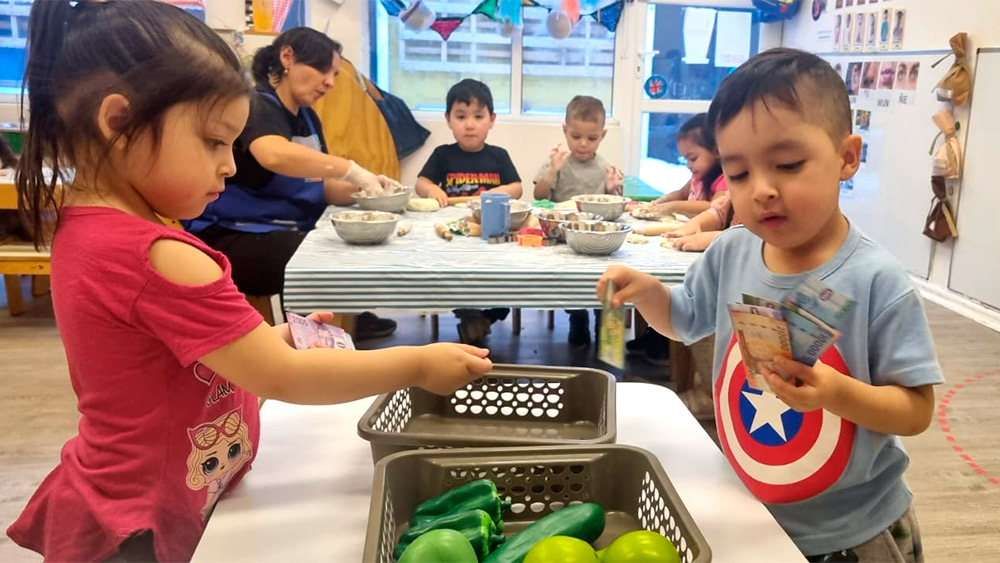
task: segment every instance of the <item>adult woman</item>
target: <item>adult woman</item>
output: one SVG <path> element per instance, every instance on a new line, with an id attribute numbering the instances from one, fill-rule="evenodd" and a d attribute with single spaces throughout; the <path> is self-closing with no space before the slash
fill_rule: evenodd
<path id="1" fill-rule="evenodd" d="M 351 194 L 360 189 L 371 191 L 380 189 L 378 178 L 352 161 L 328 154 L 319 118 L 311 108 L 333 85 L 341 64 L 341 45 L 316 30 L 300 27 L 284 32 L 270 45 L 256 51 L 251 68 L 258 90 L 246 127 L 232 147 L 237 167 L 237 173 L 226 181 L 226 189 L 218 200 L 209 205 L 201 217 L 186 223 L 185 227 L 208 244 L 227 255 L 232 264 L 232 275 L 237 286 L 260 309 L 260 300 L 255 298 L 280 294 L 283 286 L 285 265 L 328 204 L 348 205 L 353 202 Z M 395 328 L 386 324 L 381 332 Z M 360 321 L 371 321 L 373 316 L 367 316 Z"/>

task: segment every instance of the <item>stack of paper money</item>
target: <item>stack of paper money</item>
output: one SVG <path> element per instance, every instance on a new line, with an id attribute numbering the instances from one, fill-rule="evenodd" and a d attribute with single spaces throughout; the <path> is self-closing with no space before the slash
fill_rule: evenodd
<path id="1" fill-rule="evenodd" d="M 778 303 L 747 294 L 743 294 L 743 303 L 729 304 L 729 310 L 735 335 L 743 358 L 749 384 L 752 388 L 772 392 L 763 375 L 762 367 L 770 364 L 776 356 L 788 357 L 811 367 L 829 347 L 840 338 L 840 333 L 837 329 L 841 321 L 855 305 L 855 301 L 831 289 L 818 279 L 810 277 L 789 293 L 782 302 Z"/>

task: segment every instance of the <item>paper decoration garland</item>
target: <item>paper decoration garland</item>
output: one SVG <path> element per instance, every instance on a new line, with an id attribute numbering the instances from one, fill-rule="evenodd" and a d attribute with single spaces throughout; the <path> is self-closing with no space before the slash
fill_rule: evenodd
<path id="1" fill-rule="evenodd" d="M 551 35 L 554 28 L 557 34 L 565 34 L 555 38 L 560 39 L 568 36 L 579 17 L 585 14 L 610 31 L 615 32 L 626 0 L 550 0 L 546 2 L 549 6 L 543 6 L 536 0 L 484 0 L 466 16 L 437 17 L 429 27 L 435 31 L 446 41 L 455 30 L 469 15 L 480 14 L 501 24 L 501 34 L 506 37 L 512 36 L 516 28 L 522 25 L 520 7 L 545 7 L 551 12 L 547 24 Z M 389 16 L 398 17 L 408 9 L 404 0 L 379 0 Z M 562 16 L 554 16 L 557 25 L 548 24 L 553 18 L 554 12 L 561 12 Z M 566 32 L 566 23 L 570 23 L 569 32 Z M 422 3 L 422 0 L 414 0 L 413 3 Z"/>

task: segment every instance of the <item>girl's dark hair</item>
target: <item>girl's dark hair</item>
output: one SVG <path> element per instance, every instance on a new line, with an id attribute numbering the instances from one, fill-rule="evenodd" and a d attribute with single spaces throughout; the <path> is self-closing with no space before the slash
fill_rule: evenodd
<path id="1" fill-rule="evenodd" d="M 257 50 L 254 56 L 252 66 L 252 74 L 254 79 L 259 86 L 267 85 L 272 78 L 280 79 L 284 70 L 280 60 L 281 49 L 286 45 L 291 47 L 296 61 L 312 67 L 321 72 L 325 73 L 331 68 L 334 53 L 342 54 L 342 44 L 309 27 L 299 27 L 285 31 L 270 44 Z"/>
<path id="2" fill-rule="evenodd" d="M 205 109 L 250 93 L 238 59 L 230 47 L 212 30 L 182 9 L 153 0 L 46 0 L 33 3 L 30 14 L 24 87 L 30 108 L 27 133 L 16 176 L 20 210 L 30 226 L 37 247 L 45 244 L 46 222 L 55 222 L 60 204 L 56 195 L 56 183 L 73 179 L 66 169 L 77 167 L 85 160 L 91 165 L 94 178 L 115 143 L 124 138 L 126 151 L 143 132 L 151 132 L 155 150 L 159 144 L 165 112 L 179 103 L 200 102 Z M 128 115 L 115 124 L 116 134 L 109 140 L 102 133 L 95 118 L 105 96 L 118 93 L 129 100 Z M 49 179 L 43 173 L 43 166 L 50 166 L 54 172 Z M 22 100 L 22 121 L 26 109 Z"/>
<path id="3" fill-rule="evenodd" d="M 682 124 L 677 133 L 677 141 L 684 139 L 689 140 L 711 152 L 715 155 L 716 151 L 713 140 L 713 136 L 709 130 L 708 125 L 707 113 L 700 113 L 695 115 Z M 723 173 L 721 164 L 717 158 L 715 163 L 709 171 L 702 179 L 703 184 L 708 188 Z"/>

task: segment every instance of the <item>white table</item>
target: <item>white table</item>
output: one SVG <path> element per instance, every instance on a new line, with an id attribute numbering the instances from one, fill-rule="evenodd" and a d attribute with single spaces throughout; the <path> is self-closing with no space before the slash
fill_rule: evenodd
<path id="1" fill-rule="evenodd" d="M 306 237 L 286 266 L 283 300 L 286 307 L 299 312 L 326 310 L 341 314 L 357 313 L 380 308 L 429 311 L 438 309 L 506 307 L 535 309 L 592 308 L 599 306 L 595 290 L 597 281 L 610 264 L 623 264 L 644 271 L 671 285 L 680 284 L 689 266 L 700 255 L 661 248 L 659 237 L 651 237 L 647 244 L 627 244 L 610 256 L 583 256 L 575 253 L 566 244 L 537 248 L 522 247 L 514 243 L 490 244 L 478 237 L 455 236 L 451 242 L 439 239 L 432 226 L 469 215 L 469 209 L 450 207 L 431 213 L 406 212 L 401 221 L 412 224 L 412 231 L 404 237 L 392 237 L 387 244 L 372 246 L 348 245 L 336 233 L 327 215 L 343 209 L 331 208 Z M 627 215 L 622 221 L 636 222 Z"/>
<path id="2" fill-rule="evenodd" d="M 194 561 L 317 561 L 350 562 L 362 561 L 374 469 L 369 444 L 356 435 L 356 424 L 373 400 L 367 399 L 337 406 L 307 407 L 268 401 L 261 409 L 261 441 L 254 467 L 238 489 L 218 505 L 194 557 Z M 624 383 L 617 386 L 618 443 L 638 446 L 655 453 L 711 548 L 714 562 L 803 561 L 802 555 L 760 502 L 744 488 L 719 450 L 673 392 L 663 387 L 638 383 Z"/>

